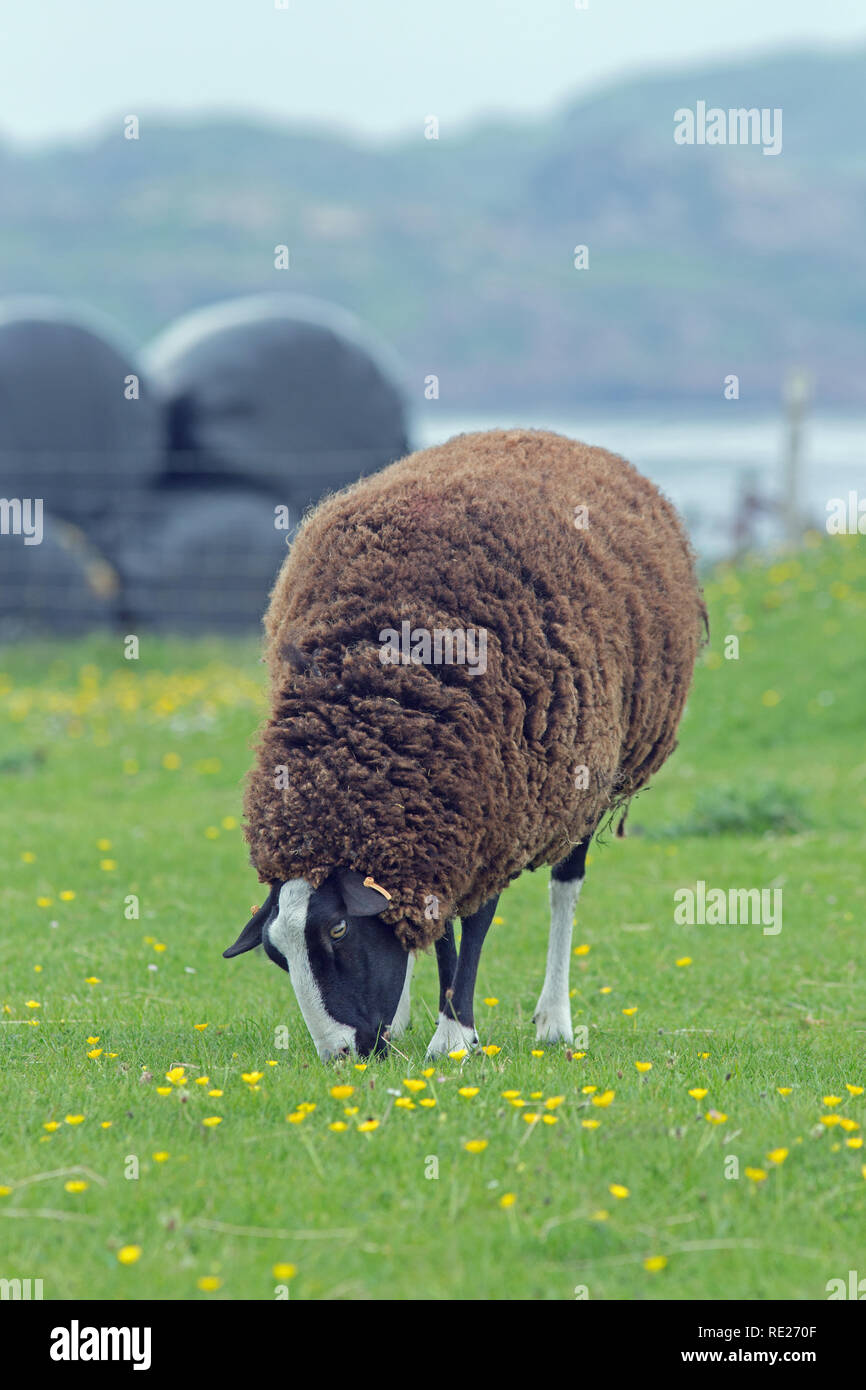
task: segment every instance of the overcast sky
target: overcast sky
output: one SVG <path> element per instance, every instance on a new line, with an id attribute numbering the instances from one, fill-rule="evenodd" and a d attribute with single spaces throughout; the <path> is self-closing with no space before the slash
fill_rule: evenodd
<path id="1" fill-rule="evenodd" d="M 801 45 L 866 44 L 865 0 L 588 0 L 589 9 L 577 10 L 574 0 L 288 0 L 287 9 L 275 8 L 282 0 L 8 0 L 0 9 L 0 138 L 52 143 L 78 137 L 121 115 L 155 111 L 215 111 L 264 115 L 279 121 L 337 125 L 373 139 L 400 133 L 432 113 L 453 127 L 490 113 L 544 112 L 615 74 Z"/>

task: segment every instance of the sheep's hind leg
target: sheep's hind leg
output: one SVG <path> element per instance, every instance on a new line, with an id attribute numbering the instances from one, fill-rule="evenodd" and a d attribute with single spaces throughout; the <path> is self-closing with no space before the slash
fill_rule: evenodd
<path id="1" fill-rule="evenodd" d="M 427 1050 L 428 1058 L 464 1048 L 470 1050 L 478 1044 L 478 1036 L 474 1026 L 474 988 L 483 944 L 498 903 L 498 894 L 482 906 L 478 912 L 461 920 L 461 937 L 459 958 L 456 952 L 452 922 L 448 921 L 445 934 L 435 943 L 440 980 L 439 1020 L 437 1028 Z"/>
<path id="2" fill-rule="evenodd" d="M 574 913 L 585 875 L 585 861 L 590 837 L 571 852 L 568 857 L 553 867 L 550 883 L 551 922 L 545 979 L 533 1018 L 537 1028 L 536 1039 L 543 1042 L 573 1041 L 573 1033 L 569 994 L 569 970 Z"/>

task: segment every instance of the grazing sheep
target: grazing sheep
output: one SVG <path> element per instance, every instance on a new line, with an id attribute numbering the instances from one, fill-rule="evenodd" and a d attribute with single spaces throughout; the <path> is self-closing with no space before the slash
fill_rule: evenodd
<path id="1" fill-rule="evenodd" d="M 550 940 L 546 975 L 535 1016 L 539 1040 L 572 1039 L 567 980 L 573 912 L 582 881 L 587 843 L 603 818 L 643 786 L 672 751 L 706 615 L 688 542 L 674 510 L 653 485 L 617 456 L 544 431 L 514 430 L 465 435 L 408 457 L 325 501 L 307 518 L 281 570 L 265 621 L 273 701 L 245 796 L 251 861 L 271 893 L 226 956 L 263 944 L 269 956 L 288 971 L 320 1056 L 380 1049 L 407 1024 L 412 952 L 435 943 L 440 979 L 440 1015 L 430 1054 L 475 1044 L 473 993 L 481 948 L 503 888 L 524 869 L 552 863 Z M 451 923 L 457 915 L 463 924 L 458 957 Z"/>

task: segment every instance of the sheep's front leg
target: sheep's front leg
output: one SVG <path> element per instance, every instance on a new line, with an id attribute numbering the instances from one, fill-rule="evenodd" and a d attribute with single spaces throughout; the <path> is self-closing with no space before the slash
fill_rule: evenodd
<path id="1" fill-rule="evenodd" d="M 536 1040 L 541 1042 L 574 1041 L 569 994 L 569 971 L 574 912 L 585 876 L 585 862 L 589 839 L 579 844 L 565 860 L 554 866 L 550 883 L 551 922 L 545 979 L 533 1018 L 537 1028 Z"/>
<path id="2" fill-rule="evenodd" d="M 447 923 L 445 935 L 435 943 L 440 980 L 439 1022 L 427 1051 L 427 1056 L 431 1057 L 461 1049 L 470 1049 L 478 1044 L 478 1036 L 474 1026 L 474 989 L 483 944 L 498 903 L 498 894 L 482 906 L 478 912 L 461 920 L 461 937 L 459 958 L 455 947 L 452 921 Z"/>

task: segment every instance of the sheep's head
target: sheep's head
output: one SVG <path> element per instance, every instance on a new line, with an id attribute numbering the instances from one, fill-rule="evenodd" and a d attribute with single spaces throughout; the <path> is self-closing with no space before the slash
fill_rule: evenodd
<path id="1" fill-rule="evenodd" d="M 322 1061 L 350 1051 L 363 1056 L 384 1051 L 412 960 L 389 925 L 378 916 L 387 906 L 387 897 L 380 889 L 368 885 L 357 872 L 346 870 L 333 874 L 315 891 L 304 878 L 273 883 L 267 900 L 246 925 L 235 943 L 222 954 L 229 958 L 262 944 L 271 960 L 289 973 L 301 1010 Z"/>

